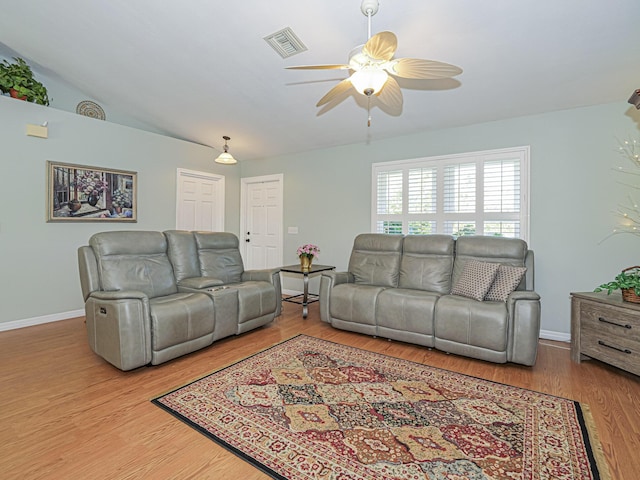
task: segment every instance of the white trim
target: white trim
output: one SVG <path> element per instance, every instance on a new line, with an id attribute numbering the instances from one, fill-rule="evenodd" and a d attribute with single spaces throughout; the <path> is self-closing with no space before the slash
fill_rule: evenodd
<path id="1" fill-rule="evenodd" d="M 570 342 L 571 338 L 570 333 L 568 333 L 546 330 L 541 330 L 540 333 L 539 338 L 544 339 L 565 342 Z"/>
<path id="2" fill-rule="evenodd" d="M 85 310 L 83 309 L 65 312 L 64 312 L 19 320 L 0 323 L 0 331 L 5 331 L 38 325 L 85 316 Z"/>

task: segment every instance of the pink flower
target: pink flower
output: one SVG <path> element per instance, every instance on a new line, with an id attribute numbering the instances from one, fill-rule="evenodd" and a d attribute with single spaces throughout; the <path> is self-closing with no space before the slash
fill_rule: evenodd
<path id="1" fill-rule="evenodd" d="M 297 249 L 297 255 L 300 257 L 304 257 L 302 256 L 313 258 L 319 255 L 320 251 L 318 247 L 316 245 L 310 244 L 305 244 Z"/>

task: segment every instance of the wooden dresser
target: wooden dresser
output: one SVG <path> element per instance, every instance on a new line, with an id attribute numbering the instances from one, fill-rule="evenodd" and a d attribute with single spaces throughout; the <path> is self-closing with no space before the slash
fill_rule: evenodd
<path id="1" fill-rule="evenodd" d="M 640 304 L 624 302 L 619 291 L 609 295 L 605 292 L 594 293 L 590 292 L 571 293 L 571 359 L 578 363 L 583 359 L 590 357 L 612 365 L 636 375 L 640 375 Z"/>

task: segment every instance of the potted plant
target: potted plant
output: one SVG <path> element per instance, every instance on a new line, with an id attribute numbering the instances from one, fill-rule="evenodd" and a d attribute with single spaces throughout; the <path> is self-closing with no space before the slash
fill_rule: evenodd
<path id="1" fill-rule="evenodd" d="M 621 273 L 617 275 L 613 281 L 601 285 L 595 289 L 595 293 L 606 290 L 609 295 L 610 294 L 617 289 L 622 291 L 623 300 L 635 303 L 640 303 L 640 266 L 635 266 L 624 269 Z"/>
<path id="2" fill-rule="evenodd" d="M 22 58 L 14 57 L 15 63 L 11 63 L 5 60 L 0 64 L 0 90 L 4 93 L 9 93 L 12 97 L 43 105 L 49 106 L 49 100 L 47 90 L 42 83 L 36 80 L 30 67 Z"/>
<path id="3" fill-rule="evenodd" d="M 310 270 L 314 257 L 318 256 L 320 252 L 319 248 L 315 245 L 311 244 L 305 244 L 297 249 L 297 254 L 300 260 L 301 264 L 301 269 L 303 272 L 307 272 Z"/>

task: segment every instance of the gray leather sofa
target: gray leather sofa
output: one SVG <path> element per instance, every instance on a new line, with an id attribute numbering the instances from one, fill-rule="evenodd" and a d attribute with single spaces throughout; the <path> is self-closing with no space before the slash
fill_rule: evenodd
<path id="1" fill-rule="evenodd" d="M 534 292 L 534 255 L 523 240 L 498 237 L 464 236 L 457 239 L 444 235 L 415 235 L 361 234 L 355 238 L 347 272 L 323 272 L 320 284 L 320 318 L 337 328 L 436 348 L 443 351 L 499 363 L 512 362 L 527 365 L 535 364 L 540 328 L 540 296 Z M 458 282 L 476 266 L 525 271 L 514 292 L 504 294 L 505 301 L 479 300 L 451 292 L 458 289 Z"/>
<path id="2" fill-rule="evenodd" d="M 216 340 L 248 331 L 268 323 L 281 313 L 281 290 L 279 269 L 245 271 L 238 247 L 238 237 L 226 232 L 146 231 L 114 231 L 95 234 L 89 239 L 89 245 L 78 248 L 79 271 L 85 308 L 89 344 L 94 352 L 121 370 L 129 370 L 148 364 L 159 364 L 210 345 Z"/>

